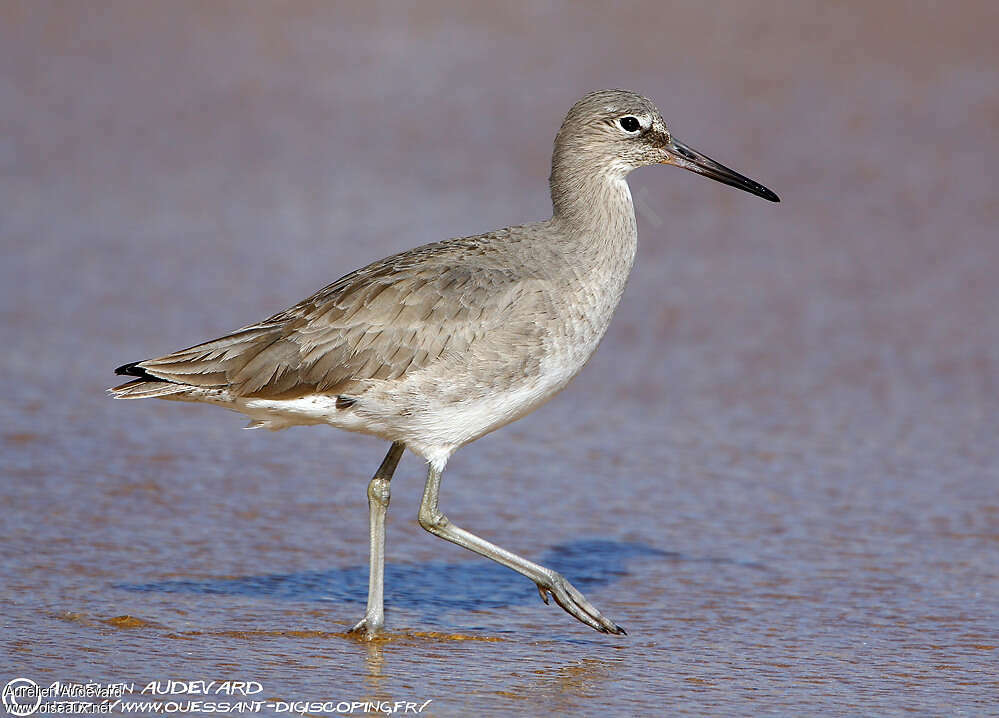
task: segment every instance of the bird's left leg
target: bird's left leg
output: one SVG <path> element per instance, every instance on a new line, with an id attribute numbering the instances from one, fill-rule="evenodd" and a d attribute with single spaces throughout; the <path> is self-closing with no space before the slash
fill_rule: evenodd
<path id="1" fill-rule="evenodd" d="M 367 492 L 369 507 L 369 591 L 366 612 L 364 618 L 351 628 L 350 632 L 365 632 L 369 637 L 381 631 L 384 625 L 383 593 L 384 575 L 385 520 L 390 499 L 390 480 L 405 449 L 403 442 L 394 442 L 368 486 Z"/>
<path id="2" fill-rule="evenodd" d="M 547 605 L 549 596 L 553 597 L 557 604 L 579 621 L 602 633 L 625 634 L 625 630 L 604 616 L 562 575 L 489 542 L 454 524 L 438 508 L 440 482 L 443 466 L 431 463 L 419 513 L 419 522 L 423 528 L 433 534 L 495 561 L 520 573 L 535 582 L 542 599 Z"/>

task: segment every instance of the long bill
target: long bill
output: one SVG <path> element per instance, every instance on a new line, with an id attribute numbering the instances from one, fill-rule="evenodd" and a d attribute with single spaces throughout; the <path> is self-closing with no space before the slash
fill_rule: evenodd
<path id="1" fill-rule="evenodd" d="M 700 153 L 674 138 L 665 147 L 668 157 L 663 163 L 676 165 L 720 182 L 743 190 L 773 202 L 780 202 L 779 197 L 771 190 L 760 184 Z"/>

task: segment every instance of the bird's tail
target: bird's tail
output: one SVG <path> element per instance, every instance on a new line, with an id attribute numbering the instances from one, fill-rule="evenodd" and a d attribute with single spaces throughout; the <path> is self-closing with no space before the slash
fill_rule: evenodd
<path id="1" fill-rule="evenodd" d="M 192 388 L 182 384 L 164 381 L 137 379 L 109 389 L 108 393 L 116 399 L 167 398 L 180 398 L 172 396 L 188 392 Z"/>
<path id="2" fill-rule="evenodd" d="M 143 368 L 139 366 L 140 362 L 134 362 L 117 367 L 114 372 L 119 375 L 134 377 L 131 381 L 109 389 L 108 391 L 114 398 L 123 399 L 156 398 L 180 398 L 173 395 L 185 393 L 192 388 L 188 385 L 163 379 L 150 374 Z"/>

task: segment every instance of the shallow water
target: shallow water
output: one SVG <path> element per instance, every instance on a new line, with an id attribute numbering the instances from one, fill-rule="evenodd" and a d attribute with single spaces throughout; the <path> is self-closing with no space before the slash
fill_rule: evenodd
<path id="1" fill-rule="evenodd" d="M 426 703 L 422 715 L 999 714 L 999 313 L 996 168 L 999 164 L 999 60 L 991 30 L 999 18 L 988 2 L 895 14 L 890 7 L 733 4 L 722 7 L 635 5 L 404 13 L 380 4 L 347 12 L 305 3 L 249 9 L 240 3 L 61 5 L 0 4 L 2 262 L 2 506 L 0 681 L 257 681 L 271 714 L 280 701 L 357 701 Z M 275 433 L 240 431 L 241 417 L 210 407 L 108 400 L 113 366 L 204 340 L 272 313 L 367 261 L 420 243 L 545 217 L 550 142 L 565 110 L 583 91 L 625 85 L 654 96 L 681 139 L 777 190 L 778 206 L 672 169 L 646 169 L 632 175 L 641 236 L 638 263 L 609 335 L 588 367 L 562 395 L 533 415 L 457 453 L 444 477 L 441 506 L 460 525 L 562 572 L 629 635 L 604 637 L 540 601 L 531 581 L 424 533 L 415 523 L 424 467 L 410 455 L 399 466 L 389 515 L 386 638 L 365 643 L 343 633 L 363 612 L 366 595 L 366 483 L 387 448 L 382 442 L 317 427 Z"/>

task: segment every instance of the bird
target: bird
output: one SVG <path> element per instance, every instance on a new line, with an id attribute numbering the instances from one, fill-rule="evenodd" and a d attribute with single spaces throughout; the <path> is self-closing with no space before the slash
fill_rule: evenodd
<path id="1" fill-rule="evenodd" d="M 114 371 L 130 380 L 108 390 L 117 399 L 155 398 L 220 405 L 248 416 L 251 426 L 272 429 L 321 424 L 375 436 L 391 443 L 388 452 L 366 487 L 369 512 L 369 589 L 365 615 L 349 630 L 370 639 L 385 631 L 384 602 L 385 523 L 394 471 L 406 449 L 427 461 L 427 476 L 418 513 L 419 525 L 432 534 L 509 567 L 534 582 L 543 602 L 551 600 L 580 622 L 602 633 L 624 635 L 626 630 L 600 612 L 564 576 L 475 535 L 451 521 L 439 507 L 440 478 L 454 451 L 532 412 L 562 390 L 595 352 L 617 307 L 636 256 L 637 224 L 627 176 L 635 168 L 661 164 L 678 166 L 776 203 L 780 198 L 771 190 L 689 147 L 673 135 L 652 99 L 628 90 L 599 90 L 585 95 L 571 107 L 555 136 L 550 177 L 552 218 L 472 236 L 453 238 L 403 251 L 349 273 L 291 307 L 224 336 L 159 357 L 125 364 Z"/>

